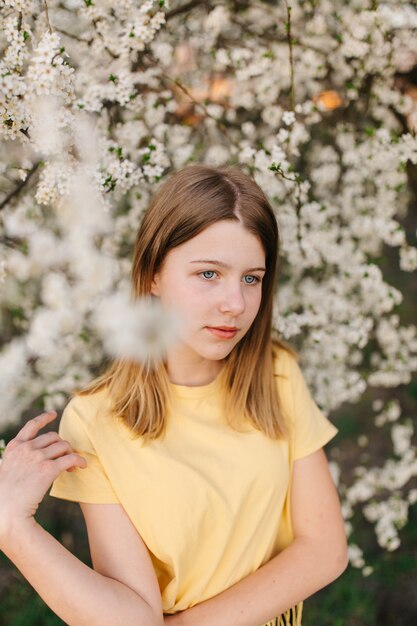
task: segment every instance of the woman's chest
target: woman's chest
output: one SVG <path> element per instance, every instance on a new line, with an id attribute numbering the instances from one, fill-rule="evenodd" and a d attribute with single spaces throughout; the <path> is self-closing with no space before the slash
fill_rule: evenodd
<path id="1" fill-rule="evenodd" d="M 140 440 L 115 441 L 111 457 L 107 458 L 105 469 L 120 500 L 139 530 L 148 547 L 165 546 L 169 549 L 166 555 L 159 553 L 158 558 L 169 558 L 170 546 L 184 538 L 188 547 L 197 546 L 201 537 L 209 534 L 232 532 L 238 520 L 261 517 L 263 511 L 268 515 L 279 514 L 288 488 L 290 472 L 288 443 L 267 438 L 262 432 L 253 429 L 243 433 L 232 430 L 227 424 L 213 415 L 213 419 L 202 418 L 197 409 L 186 408 L 171 421 L 165 437 L 144 443 Z"/>

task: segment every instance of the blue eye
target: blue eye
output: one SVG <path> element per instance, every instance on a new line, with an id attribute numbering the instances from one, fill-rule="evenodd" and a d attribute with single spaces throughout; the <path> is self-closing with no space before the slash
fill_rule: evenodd
<path id="1" fill-rule="evenodd" d="M 200 273 L 203 274 L 214 274 L 215 272 L 211 270 L 207 270 L 203 272 Z"/>
<path id="2" fill-rule="evenodd" d="M 245 278 L 249 278 L 248 277 L 252 279 L 249 283 L 245 281 L 245 284 L 249 285 L 253 285 L 261 282 L 261 280 L 259 277 L 252 275 L 246 275 Z M 207 280 L 211 280 L 213 276 L 204 276 L 208 274 L 212 275 L 216 274 L 216 272 L 212 270 L 207 270 L 202 272 L 198 274 L 202 276 Z"/>
<path id="3" fill-rule="evenodd" d="M 247 284 L 251 284 L 249 285 L 255 284 L 260 282 L 260 279 L 257 277 L 253 275 L 248 275 L 245 277 L 249 277 L 253 279 L 255 279 L 249 283 L 245 283 Z"/>

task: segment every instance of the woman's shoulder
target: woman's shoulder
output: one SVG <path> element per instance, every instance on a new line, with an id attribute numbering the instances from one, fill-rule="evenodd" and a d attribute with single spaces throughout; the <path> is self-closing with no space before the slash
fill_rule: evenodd
<path id="1" fill-rule="evenodd" d="M 298 362 L 299 360 L 299 356 L 296 350 L 288 343 L 282 340 L 274 340 L 272 343 L 273 365 L 274 375 L 289 379 L 294 372 L 299 366 Z"/>
<path id="2" fill-rule="evenodd" d="M 64 409 L 63 413 L 69 420 L 73 416 L 86 425 L 92 424 L 90 423 L 99 416 L 101 416 L 111 413 L 111 406 L 110 397 L 107 388 L 103 388 L 97 391 L 85 393 L 80 390 L 74 391 Z"/>

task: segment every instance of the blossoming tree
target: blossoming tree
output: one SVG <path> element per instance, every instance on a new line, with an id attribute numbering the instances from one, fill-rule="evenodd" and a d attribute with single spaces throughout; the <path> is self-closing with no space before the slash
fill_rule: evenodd
<path id="1" fill-rule="evenodd" d="M 417 474 L 416 445 L 412 445 L 413 423 L 394 396 L 397 385 L 409 383 L 417 365 L 417 327 L 401 325 L 398 310 L 403 293 L 384 279 L 381 260 L 383 245 L 398 248 L 401 272 L 417 270 L 417 252 L 401 224 L 410 203 L 409 177 L 417 162 L 417 97 L 407 75 L 417 63 L 417 9 L 395 0 L 290 0 L 281 3 L 240 0 L 147 0 L 139 3 L 132 0 L 3 0 L 1 7 L 0 109 L 1 113 L 0 220 L 0 288 L 2 349 L 0 355 L 0 428 L 17 422 L 32 402 L 41 400 L 45 409 L 62 407 L 73 387 L 89 381 L 105 352 L 118 355 L 132 349 L 136 355 L 162 350 L 172 335 L 173 321 L 152 310 L 149 303 L 130 304 L 127 296 L 132 246 L 140 219 L 151 196 L 168 173 L 193 161 L 217 165 L 239 163 L 256 179 L 274 204 L 282 238 L 281 279 L 274 316 L 275 330 L 301 350 L 304 371 L 317 401 L 326 414 L 347 402 L 356 403 L 370 387 L 373 392 L 373 428 L 385 430 L 392 443 L 391 455 L 379 467 L 361 465 L 349 483 L 342 483 L 337 461 L 330 464 L 342 497 L 348 535 L 357 506 L 374 525 L 378 543 L 390 551 L 400 544 L 398 529 L 406 523 L 409 505 L 417 500 L 412 480 Z M 350 542 L 351 563 L 370 573 L 360 546 Z"/>

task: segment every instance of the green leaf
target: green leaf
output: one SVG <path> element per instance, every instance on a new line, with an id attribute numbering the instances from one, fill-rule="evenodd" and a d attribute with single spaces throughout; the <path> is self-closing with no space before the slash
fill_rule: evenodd
<path id="1" fill-rule="evenodd" d="M 116 185 L 116 181 L 111 174 L 105 180 L 103 184 L 103 186 L 107 187 L 108 189 L 108 191 L 113 191 Z"/>
<path id="2" fill-rule="evenodd" d="M 19 307 L 14 307 L 10 309 L 10 314 L 11 314 L 13 318 L 20 319 L 24 319 L 25 317 L 24 313 L 23 308 Z"/>
<path id="3" fill-rule="evenodd" d="M 277 163 L 273 163 L 267 168 L 270 170 L 276 172 L 280 172 L 281 170 L 281 163 L 275 164 Z"/>
<path id="4" fill-rule="evenodd" d="M 90 334 L 88 330 L 89 329 L 84 328 L 79 334 L 80 339 L 81 339 L 86 343 L 88 343 L 90 338 Z"/>

